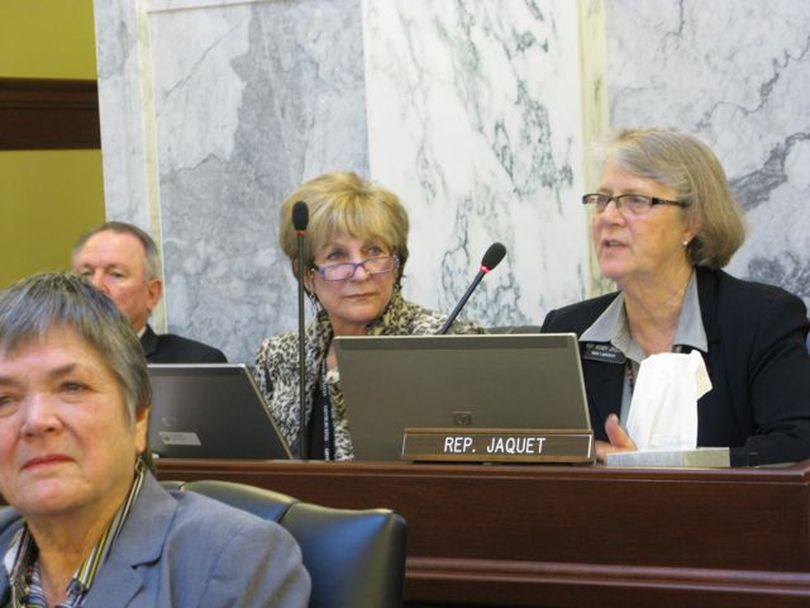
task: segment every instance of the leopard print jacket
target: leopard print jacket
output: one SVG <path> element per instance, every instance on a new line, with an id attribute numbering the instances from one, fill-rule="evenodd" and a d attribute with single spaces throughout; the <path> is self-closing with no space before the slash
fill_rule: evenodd
<path id="1" fill-rule="evenodd" d="M 264 339 L 256 357 L 256 380 L 269 405 L 270 412 L 281 432 L 295 453 L 299 434 L 298 331 Z M 402 298 L 399 290 L 395 290 L 390 303 L 383 315 L 367 327 L 367 335 L 429 335 L 437 332 L 446 318 L 443 314 L 425 309 Z M 333 337 L 333 331 L 327 315 L 321 310 L 314 321 L 307 326 L 305 352 L 306 382 L 306 415 L 309 420 L 313 400 L 318 384 L 323 382 L 324 361 Z M 326 376 L 331 406 L 331 415 L 334 431 L 334 454 L 330 455 L 333 460 L 345 460 L 354 458 L 349 427 L 337 370 L 330 370 Z M 457 321 L 452 328 L 452 333 L 484 333 L 484 329 L 472 323 Z"/>

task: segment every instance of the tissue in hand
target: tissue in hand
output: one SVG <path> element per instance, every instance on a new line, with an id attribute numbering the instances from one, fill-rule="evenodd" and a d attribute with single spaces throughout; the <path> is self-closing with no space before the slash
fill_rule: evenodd
<path id="1" fill-rule="evenodd" d="M 640 450 L 671 449 L 695 449 L 697 442 L 697 400 L 712 388 L 703 359 L 699 352 L 693 351 L 688 354 L 674 353 L 663 353 L 649 356 L 641 362 L 631 402 L 630 411 L 625 428 Z"/>

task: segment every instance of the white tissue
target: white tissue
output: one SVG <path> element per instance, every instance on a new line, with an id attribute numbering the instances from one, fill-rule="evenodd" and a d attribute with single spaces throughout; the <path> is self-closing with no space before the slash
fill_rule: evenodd
<path id="1" fill-rule="evenodd" d="M 630 411 L 625 428 L 640 450 L 661 449 L 691 449 L 696 447 L 698 419 L 697 410 L 697 400 L 712 388 L 703 359 L 699 352 L 693 351 L 688 354 L 674 353 L 663 353 L 650 356 L 641 362 L 631 401 Z"/>

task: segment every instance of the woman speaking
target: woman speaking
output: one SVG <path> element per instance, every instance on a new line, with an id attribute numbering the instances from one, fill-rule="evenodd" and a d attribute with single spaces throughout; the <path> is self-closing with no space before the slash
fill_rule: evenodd
<path id="1" fill-rule="evenodd" d="M 718 159 L 708 147 L 693 136 L 665 129 L 625 130 L 609 144 L 597 191 L 585 195 L 581 201 L 592 210 L 592 237 L 601 273 L 618 284 L 620 291 L 550 312 L 544 323 L 543 332 L 577 332 L 598 458 L 603 461 L 609 451 L 635 449 L 635 444 L 622 425 L 628 418 L 640 363 L 650 355 L 668 352 L 700 352 L 713 386 L 697 403 L 697 446 L 730 446 L 731 465 L 746 465 L 795 461 L 810 457 L 810 362 L 805 345 L 808 323 L 802 300 L 776 287 L 739 280 L 721 270 L 745 238 L 740 212 Z"/>

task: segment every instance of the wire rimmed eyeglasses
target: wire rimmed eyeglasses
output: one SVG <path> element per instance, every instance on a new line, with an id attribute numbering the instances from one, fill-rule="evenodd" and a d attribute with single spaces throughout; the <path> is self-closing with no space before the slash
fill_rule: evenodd
<path id="1" fill-rule="evenodd" d="M 625 194 L 614 196 L 598 193 L 583 194 L 582 201 L 584 205 L 593 207 L 597 213 L 602 213 L 607 207 L 612 200 L 619 211 L 625 210 L 635 215 L 641 215 L 647 213 L 653 206 L 662 205 L 666 205 L 682 207 L 688 207 L 689 203 L 681 201 L 677 201 L 637 194 Z"/>
<path id="2" fill-rule="evenodd" d="M 399 265 L 399 258 L 396 256 L 378 256 L 365 259 L 359 262 L 349 262 L 323 266 L 312 265 L 311 269 L 319 273 L 324 280 L 329 281 L 343 281 L 351 279 L 355 274 L 358 268 L 362 266 L 368 274 L 373 275 L 388 273 L 396 269 Z"/>

